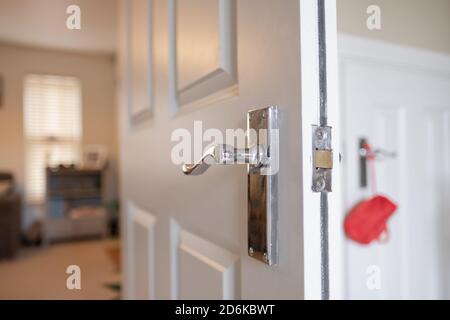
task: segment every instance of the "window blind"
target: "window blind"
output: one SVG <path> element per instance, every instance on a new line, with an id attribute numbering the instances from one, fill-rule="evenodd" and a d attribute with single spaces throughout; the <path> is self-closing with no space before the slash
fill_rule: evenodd
<path id="1" fill-rule="evenodd" d="M 30 202 L 43 202 L 45 195 L 45 167 L 63 164 L 70 164 L 78 162 L 80 157 L 80 145 L 82 133 L 81 112 L 81 84 L 78 78 L 49 75 L 40 75 L 32 74 L 26 76 L 24 82 L 24 132 L 26 143 L 26 165 L 25 172 L 26 176 L 25 185 L 26 198 Z"/>

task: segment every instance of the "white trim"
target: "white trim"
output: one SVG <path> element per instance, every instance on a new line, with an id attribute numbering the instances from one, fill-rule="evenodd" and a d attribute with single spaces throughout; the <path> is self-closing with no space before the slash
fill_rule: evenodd
<path id="1" fill-rule="evenodd" d="M 438 53 L 422 49 L 395 44 L 377 40 L 371 40 L 347 34 L 339 34 L 338 39 L 338 48 L 340 60 L 352 59 L 363 60 L 367 62 L 381 62 L 399 67 L 413 67 L 419 71 L 422 69 L 426 72 L 435 72 L 441 74 L 446 74 L 450 73 L 450 56 L 445 54 Z"/>
<path id="2" fill-rule="evenodd" d="M 127 39 L 128 69 L 128 77 L 130 101 L 128 107 L 128 112 L 129 122 L 131 127 L 147 119 L 152 116 L 154 107 L 153 98 L 154 98 L 153 85 L 153 26 L 153 0 L 145 0 L 138 3 L 135 1 L 127 1 L 126 9 L 127 21 Z M 137 101 L 134 89 L 134 67 L 133 63 L 134 53 L 134 38 L 136 30 L 133 27 L 133 21 L 132 16 L 134 7 L 139 5 L 145 5 L 147 25 L 145 30 L 146 42 L 140 45 L 146 46 L 148 51 L 146 55 L 144 68 L 146 69 L 146 85 L 144 86 L 146 89 L 146 100 L 143 106 L 136 111 L 133 110 Z"/>
<path id="3" fill-rule="evenodd" d="M 128 202 L 127 223 L 127 274 L 127 299 L 136 299 L 134 286 L 135 280 L 134 268 L 135 256 L 136 251 L 134 247 L 134 243 L 133 238 L 135 234 L 135 224 L 138 224 L 147 230 L 147 244 L 148 248 L 147 252 L 148 264 L 148 283 L 147 285 L 148 295 L 147 299 L 152 300 L 156 299 L 156 289 L 155 282 L 156 278 L 155 271 L 155 257 L 156 243 L 155 230 L 157 221 L 156 216 L 148 212 L 136 205 L 131 201 Z"/>
<path id="4" fill-rule="evenodd" d="M 320 204 L 319 195 L 311 193 L 312 162 L 312 144 L 311 125 L 319 122 L 319 102 L 318 51 L 318 47 L 314 44 L 318 44 L 317 5 L 315 1 L 300 1 L 301 25 L 301 50 L 302 120 L 303 174 L 303 225 L 304 241 L 303 245 L 304 255 L 304 295 L 305 299 L 320 299 L 321 295 L 320 219 Z"/>
<path id="5" fill-rule="evenodd" d="M 178 251 L 178 247 L 180 243 L 180 238 L 181 228 L 175 219 L 171 217 L 170 220 L 170 228 L 169 226 L 170 232 L 170 299 L 174 300 L 178 300 L 179 296 L 179 283 L 178 268 L 179 264 Z"/>

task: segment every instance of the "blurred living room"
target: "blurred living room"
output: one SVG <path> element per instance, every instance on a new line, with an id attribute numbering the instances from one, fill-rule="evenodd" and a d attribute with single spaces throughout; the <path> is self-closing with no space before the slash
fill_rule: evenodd
<path id="1" fill-rule="evenodd" d="M 82 29 L 73 29 L 66 21 L 71 14 L 72 1 L 28 1 L 0 0 L 0 147 L 0 299 L 111 299 L 120 297 L 120 255 L 118 214 L 119 210 L 118 191 L 118 155 L 115 82 L 115 62 L 116 32 L 115 21 L 116 3 L 110 0 L 76 1 L 83 8 Z M 65 283 L 71 265 L 77 265 L 84 274 L 83 290 L 67 290 Z"/>

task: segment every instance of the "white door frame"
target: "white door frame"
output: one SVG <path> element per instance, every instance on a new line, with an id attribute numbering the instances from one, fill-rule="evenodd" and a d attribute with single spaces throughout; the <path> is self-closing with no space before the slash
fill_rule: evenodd
<path id="1" fill-rule="evenodd" d="M 303 161 L 303 195 L 304 263 L 305 299 L 321 299 L 321 281 L 322 277 L 321 242 L 320 199 L 320 194 L 311 192 L 312 162 L 312 131 L 311 126 L 319 124 L 320 97 L 319 78 L 319 46 L 317 23 L 318 1 L 301 0 L 301 26 L 302 48 L 301 54 L 302 78 L 302 131 Z M 340 133 L 338 95 L 338 64 L 336 15 L 336 0 L 325 0 L 325 23 L 326 43 L 328 114 L 328 125 L 332 127 L 333 162 L 333 191 L 328 194 L 328 210 L 329 230 L 328 234 L 329 260 L 329 282 L 330 290 L 329 294 L 331 299 L 342 299 L 342 284 L 342 239 L 340 214 L 341 210 L 341 197 L 339 161 L 340 147 Z"/>
<path id="2" fill-rule="evenodd" d="M 353 62 L 362 62 L 381 65 L 396 69 L 406 69 L 410 72 L 439 74 L 450 79 L 450 55 L 447 55 L 417 48 L 364 38 L 346 34 L 338 34 L 338 41 L 339 65 L 340 70 L 339 77 L 341 83 L 343 83 L 346 65 Z M 330 222 L 330 229 L 339 229 L 341 241 L 343 245 L 341 251 L 340 266 L 333 266 L 343 270 L 343 283 L 341 288 L 345 298 L 348 297 L 348 289 L 347 284 L 350 276 L 347 272 L 347 262 L 345 236 L 343 233 L 343 222 L 346 212 L 343 212 L 337 224 L 332 226 Z M 345 137 L 345 129 L 349 124 L 345 124 L 345 103 L 343 95 L 340 98 L 340 108 L 342 131 L 342 137 Z M 346 176 L 345 173 L 350 168 L 346 168 L 345 159 L 341 169 L 342 178 Z M 342 150 L 345 150 L 345 141 L 340 140 Z M 341 191 L 342 201 L 345 199 L 345 191 Z M 342 190 L 345 190 L 344 185 L 346 180 L 342 179 Z M 450 286 L 450 279 L 446 279 L 449 286 Z"/>

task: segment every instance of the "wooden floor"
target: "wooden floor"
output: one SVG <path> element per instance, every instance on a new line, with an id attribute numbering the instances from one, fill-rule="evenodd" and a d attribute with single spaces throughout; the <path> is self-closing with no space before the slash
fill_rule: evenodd
<path id="1" fill-rule="evenodd" d="M 110 284 L 117 284 L 120 280 L 120 274 L 118 264 L 119 240 L 96 240 L 56 244 L 46 247 L 23 250 L 15 260 L 7 261 L 0 261 L 0 299 L 115 299 L 119 298 L 119 293 L 107 287 Z M 67 275 L 66 268 L 70 265 L 78 265 L 81 269 L 81 290 L 69 290 L 66 286 Z"/>

